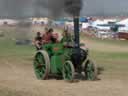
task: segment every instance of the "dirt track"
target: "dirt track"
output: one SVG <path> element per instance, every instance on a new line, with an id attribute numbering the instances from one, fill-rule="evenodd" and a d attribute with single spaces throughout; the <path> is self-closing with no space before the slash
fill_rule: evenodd
<path id="1" fill-rule="evenodd" d="M 8 66 L 10 65 L 6 65 L 2 67 L 10 68 L 8 70 L 4 68 L 1 69 L 5 70 L 4 69 L 7 71 L 1 71 L 4 72 L 0 74 L 0 78 L 3 78 L 0 80 L 0 84 L 1 88 L 7 88 L 11 91 L 17 92 L 16 96 L 18 96 L 18 94 L 22 94 L 19 96 L 127 96 L 128 91 L 127 93 L 128 86 L 125 85 L 127 84 L 120 80 L 104 80 L 92 82 L 90 81 L 83 81 L 76 83 L 69 84 L 69 83 L 62 81 L 64 80 L 58 80 L 60 81 L 54 80 L 42 81 L 36 80 L 36 79 L 33 74 L 33 72 L 31 68 L 33 66 L 29 66 L 29 67 L 24 69 L 23 67 L 18 67 L 15 66 L 16 70 L 15 68 L 16 73 Z M 5 74 L 6 72 L 6 76 Z M 6 77 L 7 76 L 9 77 Z"/>
<path id="2" fill-rule="evenodd" d="M 13 95 L 18 96 L 56 96 L 126 96 L 128 95 L 127 88 L 128 90 L 128 86 L 126 86 L 128 83 L 121 80 L 109 80 L 91 81 L 81 81 L 77 83 L 71 83 L 71 84 L 62 80 L 50 80 L 44 81 L 36 80 L 35 76 L 34 75 L 33 70 L 31 65 L 26 67 L 13 65 L 14 64 L 10 65 L 7 61 L 5 65 L 0 67 L 1 72 L 0 75 L 0 87 L 3 88 L 7 89 L 12 92 L 18 92 Z"/>
<path id="3" fill-rule="evenodd" d="M 128 86 L 128 82 L 122 79 L 120 79 L 118 80 L 109 78 L 105 79 L 101 76 L 101 80 L 99 81 L 81 81 L 77 83 L 69 83 L 62 80 L 49 80 L 45 81 L 37 80 L 35 77 L 32 64 L 20 64 L 24 62 L 19 62 L 16 64 L 12 64 L 14 63 L 9 60 L 3 60 L 2 62 L 1 60 L 0 75 L 0 90 L 4 90 L 6 92 L 7 90 L 13 94 L 12 96 L 128 96 L 128 90 L 127 92 Z M 93 44 L 89 46 L 94 46 L 94 45 L 94 43 L 90 43 Z M 0 94 L 0 96 L 3 96 L 1 93 Z M 11 95 L 6 95 L 9 96 Z"/>

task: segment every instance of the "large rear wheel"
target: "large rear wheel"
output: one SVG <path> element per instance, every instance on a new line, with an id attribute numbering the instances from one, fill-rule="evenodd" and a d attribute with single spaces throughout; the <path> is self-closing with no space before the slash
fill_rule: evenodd
<path id="1" fill-rule="evenodd" d="M 47 79 L 48 75 L 50 71 L 50 62 L 49 57 L 47 52 L 43 50 L 39 51 L 38 51 L 35 56 L 34 61 L 34 65 L 33 63 L 34 66 L 35 74 L 38 79 L 42 79 L 43 80 Z"/>
<path id="2" fill-rule="evenodd" d="M 71 61 L 67 61 L 64 63 L 63 70 L 63 76 L 64 80 L 73 80 L 74 79 L 74 75 L 75 71 L 74 67 Z"/>

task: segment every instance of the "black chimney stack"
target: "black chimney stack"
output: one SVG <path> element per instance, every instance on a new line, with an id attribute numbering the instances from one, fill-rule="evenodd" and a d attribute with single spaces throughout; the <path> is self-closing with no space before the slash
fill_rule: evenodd
<path id="1" fill-rule="evenodd" d="M 79 17 L 77 16 L 73 18 L 74 20 L 74 37 L 75 35 L 74 44 L 75 42 L 74 50 L 75 50 L 74 54 L 75 58 L 75 63 L 74 61 L 75 65 L 75 66 L 78 70 L 78 73 L 80 71 L 81 73 L 80 69 L 81 71 L 80 62 L 81 55 L 80 52 L 80 40 L 79 27 Z"/>
<path id="2" fill-rule="evenodd" d="M 75 43 L 75 48 L 80 48 L 80 44 L 79 31 L 79 17 L 74 17 L 74 31 L 75 41 L 74 39 Z"/>

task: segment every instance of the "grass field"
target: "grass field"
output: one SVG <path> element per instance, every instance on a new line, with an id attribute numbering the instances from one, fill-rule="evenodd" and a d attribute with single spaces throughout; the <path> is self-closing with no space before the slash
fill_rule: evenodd
<path id="1" fill-rule="evenodd" d="M 89 38 L 85 36 L 82 36 L 82 40 L 81 41 L 85 43 L 87 47 L 89 47 L 90 52 L 90 56 L 93 60 L 98 66 L 103 68 L 104 70 L 100 76 L 99 76 L 101 80 L 99 81 L 92 82 L 86 81 L 81 81 L 80 83 L 74 84 L 67 84 L 69 83 L 62 81 L 64 80 L 59 80 L 59 82 L 56 80 L 40 81 L 36 79 L 34 74 L 33 67 L 33 57 L 36 51 L 33 45 L 16 46 L 15 41 L 15 32 L 14 28 L 10 28 L 4 27 L 6 28 L 0 28 L 4 33 L 6 37 L 0 37 L 0 96 L 52 96 L 86 96 L 128 96 L 128 94 L 126 90 L 128 83 L 128 41 L 123 41 L 105 40 L 101 40 L 94 38 Z M 30 37 L 33 37 L 35 33 L 32 33 Z M 31 30 L 40 30 L 37 28 L 33 29 Z"/>

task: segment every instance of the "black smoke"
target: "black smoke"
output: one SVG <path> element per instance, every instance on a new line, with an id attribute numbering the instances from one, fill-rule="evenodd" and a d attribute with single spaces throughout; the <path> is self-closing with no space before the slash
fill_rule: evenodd
<path id="1" fill-rule="evenodd" d="M 48 14 L 47 15 L 55 17 L 62 16 L 65 14 L 68 14 L 73 16 L 74 15 L 79 15 L 82 8 L 82 0 L 37 0 L 35 1 L 36 7 L 35 5 L 36 9 L 37 10 L 43 10 L 43 9 L 47 10 Z M 46 11 L 43 12 L 43 11 L 36 11 L 37 13 L 37 14 L 44 15 L 43 13 Z M 39 12 L 41 13 L 39 13 L 37 12 Z"/>

